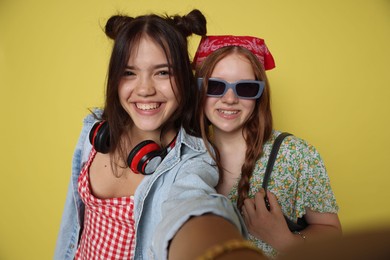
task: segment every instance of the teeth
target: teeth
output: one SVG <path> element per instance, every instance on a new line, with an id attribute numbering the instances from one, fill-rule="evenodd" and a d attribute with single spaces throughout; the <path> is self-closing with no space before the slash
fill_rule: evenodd
<path id="1" fill-rule="evenodd" d="M 236 111 L 226 110 L 220 110 L 218 111 L 224 114 L 231 115 L 236 114 L 239 112 L 235 110 Z"/>
<path id="2" fill-rule="evenodd" d="M 159 107 L 159 104 L 157 103 L 147 103 L 149 104 L 141 103 L 136 103 L 136 107 L 139 109 L 144 110 L 151 110 L 155 109 Z"/>

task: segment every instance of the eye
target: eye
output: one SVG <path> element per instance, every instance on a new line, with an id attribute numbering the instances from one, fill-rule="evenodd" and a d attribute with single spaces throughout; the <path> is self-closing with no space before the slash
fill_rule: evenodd
<path id="1" fill-rule="evenodd" d="M 136 75 L 135 74 L 133 71 L 129 70 L 125 70 L 123 74 L 124 77 L 128 77 Z"/>
<path id="2" fill-rule="evenodd" d="M 165 78 L 170 76 L 171 74 L 169 70 L 168 69 L 164 70 L 166 69 L 162 70 L 160 70 L 156 72 L 156 74 L 158 77 L 162 77 Z"/>

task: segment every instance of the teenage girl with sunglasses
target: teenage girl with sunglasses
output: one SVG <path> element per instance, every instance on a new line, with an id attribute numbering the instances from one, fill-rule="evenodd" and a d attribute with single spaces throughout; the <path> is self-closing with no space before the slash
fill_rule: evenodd
<path id="1" fill-rule="evenodd" d="M 195 118 L 197 90 L 188 55 L 186 37 L 193 32 L 202 35 L 206 33 L 206 19 L 197 9 L 185 16 L 163 17 L 152 14 L 138 17 L 112 16 L 106 24 L 106 33 L 114 42 L 108 73 L 105 107 L 87 116 L 74 156 L 72 174 L 55 253 L 55 259 L 168 259 L 193 259 L 204 252 L 208 256 L 224 255 L 246 259 L 260 259 L 261 254 L 243 240 L 241 233 L 245 233 L 244 226 L 230 201 L 216 192 L 214 188 L 218 181 L 218 172 L 202 141 Z"/>
<path id="2" fill-rule="evenodd" d="M 262 39 L 243 36 L 209 36 L 202 39 L 194 59 L 199 86 L 202 94 L 199 111 L 203 138 L 211 143 L 216 152 L 216 159 L 222 177 L 217 187 L 218 192 L 229 197 L 237 206 L 242 213 L 252 241 L 270 257 L 276 257 L 278 252 L 284 252 L 293 246 L 326 234 L 341 234 L 341 228 L 337 213 L 338 208 L 323 161 L 316 149 L 305 141 L 293 136 L 286 137 L 280 147 L 266 191 L 262 188 L 263 180 L 272 145 L 281 132 L 273 130 L 270 103 L 270 90 L 265 71 L 274 67 L 274 61 Z M 288 224 L 296 225 L 299 219 L 306 225 L 299 227 L 289 227 Z"/>

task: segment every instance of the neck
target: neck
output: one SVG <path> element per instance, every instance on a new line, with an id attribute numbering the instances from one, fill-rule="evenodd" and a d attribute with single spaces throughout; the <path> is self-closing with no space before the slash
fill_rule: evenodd
<path id="1" fill-rule="evenodd" d="M 222 181 L 218 185 L 217 190 L 218 192 L 227 196 L 236 182 L 237 182 L 241 175 L 242 166 L 245 160 L 246 150 L 246 143 L 243 136 L 241 131 L 237 131 L 233 133 L 228 133 L 219 131 L 214 128 L 214 136 L 213 141 L 217 148 L 219 152 L 220 156 L 220 162 L 222 166 Z"/>
<path id="2" fill-rule="evenodd" d="M 227 171 L 233 171 L 235 172 L 240 170 L 244 162 L 247 148 L 246 143 L 241 131 L 237 131 L 229 133 L 224 132 L 214 129 L 214 136 L 213 141 L 219 151 L 222 165 Z"/>
<path id="3" fill-rule="evenodd" d="M 132 146 L 136 145 L 141 142 L 147 140 L 151 140 L 155 142 L 161 146 L 162 147 L 164 147 L 170 144 L 170 142 L 174 139 L 177 134 L 177 130 L 172 127 L 165 130 L 162 135 L 161 130 L 162 129 L 160 129 L 152 131 L 147 131 L 141 130 L 133 126 L 128 130 L 127 135 L 129 136 L 129 140 L 131 140 Z"/>
<path id="4" fill-rule="evenodd" d="M 221 153 L 224 150 L 236 150 L 242 148 L 246 149 L 246 144 L 241 130 L 233 132 L 227 132 L 219 131 L 218 129 L 214 128 L 213 129 L 213 142 Z"/>

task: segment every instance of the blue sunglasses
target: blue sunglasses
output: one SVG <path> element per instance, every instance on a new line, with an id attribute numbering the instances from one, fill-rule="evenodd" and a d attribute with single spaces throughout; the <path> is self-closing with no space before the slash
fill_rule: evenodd
<path id="1" fill-rule="evenodd" d="M 250 80 L 242 80 L 232 83 L 230 83 L 224 80 L 215 78 L 208 78 L 207 95 L 210 97 L 222 97 L 229 90 L 227 89 L 232 89 L 234 93 L 238 98 L 247 99 L 256 99 L 260 98 L 264 89 L 265 85 L 264 81 Z M 203 78 L 197 78 L 199 88 L 201 88 L 203 84 Z"/>

